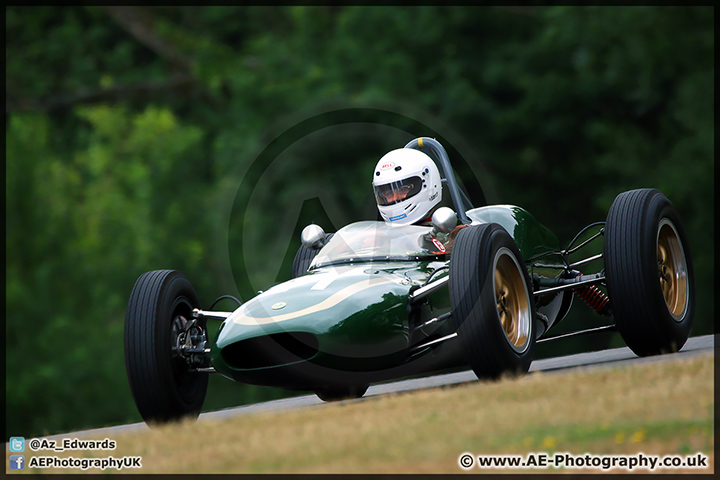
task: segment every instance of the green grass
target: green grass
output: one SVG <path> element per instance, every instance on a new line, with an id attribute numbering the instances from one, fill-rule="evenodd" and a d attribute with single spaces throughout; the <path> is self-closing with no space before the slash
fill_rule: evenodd
<path id="1" fill-rule="evenodd" d="M 142 455 L 143 473 L 462 473 L 457 463 L 460 453 L 487 454 L 525 454 L 531 452 L 570 452 L 576 454 L 693 454 L 700 451 L 710 457 L 710 469 L 698 473 L 714 472 L 713 356 L 709 355 L 688 359 L 674 359 L 638 364 L 629 367 L 571 371 L 550 374 L 538 373 L 498 382 L 475 382 L 458 386 L 368 398 L 357 401 L 303 408 L 295 411 L 248 414 L 225 420 L 175 424 L 149 431 L 125 433 L 114 437 L 119 447 L 110 453 L 84 452 L 87 457 Z"/>

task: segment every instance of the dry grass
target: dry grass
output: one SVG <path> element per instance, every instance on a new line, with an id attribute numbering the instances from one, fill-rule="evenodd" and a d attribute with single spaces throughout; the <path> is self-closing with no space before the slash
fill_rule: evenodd
<path id="1" fill-rule="evenodd" d="M 553 374 L 538 373 L 494 383 L 473 383 L 451 388 L 434 389 L 288 411 L 243 415 L 232 419 L 173 425 L 150 431 L 116 435 L 118 447 L 114 452 L 84 452 L 87 457 L 142 455 L 143 470 L 122 470 L 132 473 L 462 473 L 457 463 L 460 453 L 489 454 L 525 454 L 529 452 L 570 452 L 576 454 L 691 454 L 702 452 L 710 457 L 710 468 L 696 473 L 714 472 L 713 356 L 704 356 L 685 360 L 653 362 L 623 368 L 588 371 L 576 370 Z"/>

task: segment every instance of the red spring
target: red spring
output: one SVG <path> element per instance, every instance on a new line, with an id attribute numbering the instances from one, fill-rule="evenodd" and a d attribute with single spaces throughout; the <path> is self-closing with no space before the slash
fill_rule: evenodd
<path id="1" fill-rule="evenodd" d="M 594 310 L 599 314 L 604 315 L 608 315 L 610 310 L 609 299 L 600 289 L 592 285 L 590 285 L 574 290 L 577 295 Z"/>

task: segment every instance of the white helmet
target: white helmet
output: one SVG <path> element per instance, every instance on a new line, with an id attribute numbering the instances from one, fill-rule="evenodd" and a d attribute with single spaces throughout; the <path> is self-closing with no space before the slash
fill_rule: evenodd
<path id="1" fill-rule="evenodd" d="M 379 211 L 384 220 L 391 225 L 409 225 L 425 219 L 431 211 L 442 199 L 442 187 L 439 171 L 434 161 L 427 155 L 416 149 L 403 148 L 390 151 L 380 159 L 375 168 L 373 175 L 373 184 L 375 196 Z"/>

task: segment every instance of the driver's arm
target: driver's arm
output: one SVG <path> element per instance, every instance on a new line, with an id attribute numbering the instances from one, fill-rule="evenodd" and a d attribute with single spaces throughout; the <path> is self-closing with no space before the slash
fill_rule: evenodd
<path id="1" fill-rule="evenodd" d="M 459 224 L 448 234 L 448 240 L 444 243 L 447 253 L 450 254 L 454 244 L 455 239 L 460 231 L 461 229 L 465 228 L 470 225 Z"/>

